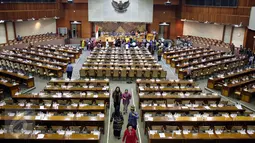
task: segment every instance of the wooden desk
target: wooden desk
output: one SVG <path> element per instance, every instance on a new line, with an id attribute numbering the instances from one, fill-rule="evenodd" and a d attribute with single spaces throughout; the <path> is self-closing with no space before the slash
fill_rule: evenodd
<path id="1" fill-rule="evenodd" d="M 240 72 L 228 75 L 226 75 L 223 77 L 209 78 L 208 80 L 207 87 L 211 89 L 214 89 L 215 87 L 215 85 L 224 80 L 238 77 L 243 75 L 247 75 L 247 74 L 255 72 L 255 71 L 254 67 L 253 69 L 250 69 Z"/>
<path id="2" fill-rule="evenodd" d="M 163 57 L 165 60 L 167 56 L 171 56 L 172 55 L 181 53 L 194 51 L 206 49 L 202 47 L 196 47 L 198 48 L 194 47 L 191 47 L 193 48 L 179 49 L 172 49 L 169 51 L 168 49 L 167 51 L 163 53 Z"/>
<path id="3" fill-rule="evenodd" d="M 250 102 L 250 99 L 253 98 L 251 97 L 255 95 L 255 89 L 254 88 L 252 89 L 247 89 L 249 90 L 244 89 L 242 90 L 241 95 L 241 100 L 246 102 Z"/>
<path id="4" fill-rule="evenodd" d="M 154 134 L 148 134 L 148 139 L 149 143 L 160 143 L 158 142 L 163 143 L 170 143 L 168 142 L 175 143 L 183 143 L 184 138 L 182 134 L 180 135 L 173 133 L 175 134 L 169 133 L 165 133 L 165 138 L 161 138 L 158 133 Z"/>
<path id="5" fill-rule="evenodd" d="M 192 69 L 192 72 L 196 70 L 196 71 L 198 70 L 202 70 L 207 69 L 221 65 L 224 65 L 225 66 L 229 64 L 237 62 L 242 62 L 244 63 L 248 60 L 245 58 L 240 58 L 242 59 L 238 59 L 226 61 L 218 63 L 213 64 L 211 65 L 207 65 L 203 67 L 195 68 L 197 69 Z M 183 70 L 179 70 L 178 77 L 180 79 L 184 79 L 186 77 L 187 73 L 187 69 Z M 219 69 L 218 71 L 220 71 Z"/>
<path id="6" fill-rule="evenodd" d="M 57 74 L 56 75 L 57 77 L 61 77 L 63 76 L 63 72 L 61 67 L 50 67 L 47 65 L 40 65 L 35 63 L 29 62 L 24 62 L 26 61 L 16 59 L 13 57 L 8 56 L 0 55 L 0 59 L 11 61 L 15 63 L 17 63 L 31 66 L 45 69 L 53 71 L 53 72 Z"/>
<path id="7" fill-rule="evenodd" d="M 161 138 L 158 133 L 154 134 L 149 134 L 149 143 L 159 143 L 157 142 L 166 143 L 172 142 L 177 143 L 216 143 L 220 143 L 224 142 L 225 143 L 232 142 L 236 143 L 244 141 L 249 143 L 253 143 L 254 142 L 254 138 L 247 134 L 233 133 L 212 134 L 204 133 L 193 133 L 185 134 L 181 133 L 180 136 L 178 133 L 178 135 L 174 133 L 163 133 L 165 134 L 165 138 Z"/>
<path id="8" fill-rule="evenodd" d="M 24 122 L 37 124 L 44 125 L 68 125 L 73 126 L 71 125 L 82 126 L 97 126 L 101 128 L 104 129 L 104 122 L 105 118 L 106 117 L 92 116 L 73 117 L 65 116 L 53 116 L 45 117 L 40 119 L 36 119 L 36 116 L 12 116 L 14 117 L 6 116 L 0 116 L 0 123 L 5 125 L 9 125 L 14 123 L 17 122 Z M 104 133 L 104 131 L 103 129 L 103 133 Z"/>
<path id="9" fill-rule="evenodd" d="M 204 103 L 208 103 L 208 101 L 216 101 L 216 103 L 220 103 L 218 102 L 222 99 L 221 98 L 220 96 L 210 95 L 198 95 L 200 94 L 187 96 L 173 95 L 168 95 L 170 94 L 164 95 L 160 95 L 160 96 L 153 94 L 150 95 L 146 94 L 138 94 L 139 99 L 138 97 L 139 109 L 142 101 L 143 102 L 147 100 L 154 100 L 152 101 L 162 100 L 173 99 L 178 102 L 182 101 L 183 100 L 190 100 L 193 104 L 195 100 L 196 101 L 203 101 Z"/>
<path id="10" fill-rule="evenodd" d="M 52 107 L 54 106 L 49 107 L 42 105 L 33 105 L 29 107 L 28 106 L 10 105 L 3 105 L 5 106 L 0 106 L 0 111 L 5 111 L 9 112 L 13 111 L 17 112 L 16 111 L 48 111 L 65 112 L 78 112 L 89 111 L 89 112 L 93 111 L 97 111 L 103 113 L 105 113 L 105 106 L 92 105 L 84 106 L 83 107 L 79 106 L 75 107 L 70 105 L 68 106 L 63 106 L 59 105 L 58 108 Z"/>
<path id="11" fill-rule="evenodd" d="M 68 48 L 63 47 L 65 48 L 61 47 L 49 47 L 45 46 L 47 47 L 42 46 L 42 47 L 38 45 L 37 47 L 32 47 L 34 48 L 48 50 L 53 51 L 57 51 L 70 54 L 70 55 L 74 55 L 75 59 L 79 58 L 79 57 L 82 52 L 80 49 L 80 51 L 76 51 L 78 50 L 71 48 L 72 49 Z"/>
<path id="12" fill-rule="evenodd" d="M 231 96 L 229 95 L 233 94 L 234 90 L 235 89 L 239 87 L 243 87 L 243 86 L 248 84 L 255 83 L 255 79 L 251 79 L 249 80 L 236 83 L 238 84 L 233 84 L 223 85 L 221 94 L 225 96 Z"/>
<path id="13" fill-rule="evenodd" d="M 140 83 L 141 84 L 155 84 L 159 85 L 163 84 L 164 85 L 169 84 L 169 85 L 173 84 L 188 85 L 193 85 L 194 87 L 195 83 L 194 81 L 184 80 L 156 80 L 152 79 L 148 80 L 148 79 L 146 80 L 136 80 L 136 83 L 138 87 Z"/>
<path id="14" fill-rule="evenodd" d="M 30 134 L 14 133 L 3 133 L 5 134 L 0 134 L 0 141 L 6 142 L 17 141 L 17 140 L 23 142 L 44 142 L 54 142 L 61 143 L 71 141 L 76 143 L 77 142 L 84 142 L 95 143 L 99 143 L 100 139 L 100 135 L 88 134 L 77 134 L 77 133 L 70 135 L 65 135 L 67 134 L 62 135 L 58 134 L 54 134 L 46 133 L 43 138 L 38 138 L 38 134 Z"/>
<path id="15" fill-rule="evenodd" d="M 172 65 L 172 62 L 174 62 L 181 58 L 187 59 L 189 58 L 185 58 L 185 57 L 199 54 L 199 55 L 203 56 L 201 54 L 206 53 L 208 54 L 215 51 L 211 49 L 206 49 L 202 50 L 196 51 L 192 53 L 187 53 L 184 55 L 175 55 L 166 57 L 166 63 L 169 64 L 173 67 L 174 66 L 175 68 L 175 63 Z"/>
<path id="16" fill-rule="evenodd" d="M 11 71 L 0 69 L 0 75 L 2 75 L 10 77 L 21 81 L 26 83 L 27 87 L 30 88 L 35 86 L 34 81 L 34 77 L 30 77 L 25 75 L 20 75 L 22 74 L 15 73 L 12 71 Z"/>
<path id="17" fill-rule="evenodd" d="M 101 80 L 95 79 L 97 80 L 85 79 L 70 80 L 68 79 L 69 80 L 61 79 L 51 79 L 48 84 L 58 84 L 73 83 L 79 83 L 94 84 L 101 84 L 105 85 L 105 84 L 109 86 L 109 79 Z"/>
<path id="18" fill-rule="evenodd" d="M 46 87 L 45 86 L 44 91 L 49 92 L 57 91 L 61 92 L 68 91 L 70 92 L 75 91 L 82 91 L 80 92 L 85 91 L 109 91 L 109 87 L 108 89 L 104 89 L 101 87 L 90 88 L 76 87 L 67 88 L 57 87 L 51 86 L 53 87 Z"/>
<path id="19" fill-rule="evenodd" d="M 52 54 L 51 55 L 45 54 L 40 54 L 41 52 L 40 53 L 36 52 L 30 52 L 23 50 L 19 50 L 19 52 L 26 54 L 37 56 L 46 58 L 50 58 L 55 59 L 62 62 L 66 63 L 70 62 L 69 61 L 73 63 L 75 61 L 70 61 L 72 60 L 68 57 L 66 57 L 60 56 L 62 57 L 57 57 Z"/>
<path id="20" fill-rule="evenodd" d="M 11 96 L 14 96 L 15 94 L 15 93 L 19 92 L 20 88 L 19 90 L 19 84 L 14 85 L 11 83 L 0 81 L 0 86 L 4 86 L 3 87 L 8 89 L 10 92 Z"/>
<path id="21" fill-rule="evenodd" d="M 157 112 L 170 113 L 168 112 L 174 113 L 178 112 L 179 113 L 184 113 L 182 112 L 189 113 L 187 112 L 192 111 L 205 112 L 214 112 L 212 113 L 217 114 L 219 112 L 225 112 L 230 113 L 237 112 L 244 113 L 245 111 L 245 109 L 239 109 L 234 106 L 215 107 L 210 107 L 210 109 L 206 109 L 204 106 L 196 107 L 191 107 L 185 108 L 176 106 L 174 107 L 170 107 L 152 106 L 147 106 L 145 107 L 141 107 L 141 112 L 142 122 L 145 113 Z"/>
<path id="22" fill-rule="evenodd" d="M 34 94 L 15 94 L 12 98 L 17 100 L 18 99 L 28 100 L 32 99 L 47 100 L 51 100 L 55 101 L 60 99 L 67 100 L 75 99 L 86 100 L 104 100 L 106 105 L 108 103 L 109 103 L 110 98 L 110 94 L 109 93 L 105 94 L 101 94 L 99 93 L 95 95 L 94 94 L 88 95 L 77 94 L 73 94 L 65 96 L 65 95 L 58 96 L 54 94 L 49 94 L 45 93 L 45 94 L 36 93 Z"/>
<path id="23" fill-rule="evenodd" d="M 42 49 L 28 48 L 29 49 L 25 49 L 32 52 L 41 53 L 46 54 L 44 55 L 50 54 L 54 55 L 56 57 L 60 56 L 66 58 L 70 58 L 70 62 L 73 62 L 71 63 L 75 62 L 75 58 L 76 59 L 74 55 L 70 54 L 72 55 L 65 53 L 64 53 L 57 51 L 53 52 L 48 50 L 49 51 Z"/>
<path id="24" fill-rule="evenodd" d="M 211 53 L 204 54 L 197 56 L 190 57 L 181 59 L 173 59 L 171 63 L 171 67 L 175 68 L 177 66 L 175 65 L 182 64 L 184 62 L 188 62 L 188 61 L 200 58 L 213 56 L 218 55 L 222 55 L 226 53 L 224 52 L 209 52 Z"/>
<path id="25" fill-rule="evenodd" d="M 196 87 L 192 88 L 182 88 L 184 89 L 178 88 L 162 88 L 158 89 L 152 88 L 144 88 L 142 91 L 139 87 L 138 89 L 138 92 L 201 92 L 203 91 L 199 88 L 195 88 Z"/>
<path id="26" fill-rule="evenodd" d="M 177 68 L 175 69 L 175 73 L 179 73 L 179 70 L 184 68 L 188 68 L 189 67 L 198 65 L 202 64 L 206 64 L 207 63 L 219 61 L 235 57 L 234 55 L 228 56 L 230 55 L 224 56 L 224 55 L 218 58 L 210 59 L 203 62 L 202 61 L 195 63 L 186 64 L 178 65 L 174 68 Z"/>
<path id="27" fill-rule="evenodd" d="M 67 63 L 55 62 L 50 61 L 46 60 L 44 60 L 33 58 L 30 56 L 26 54 L 15 54 L 5 53 L 1 53 L 1 54 L 9 56 L 11 56 L 23 59 L 30 60 L 36 62 L 45 63 L 43 64 L 48 64 L 60 67 L 62 68 L 63 72 L 65 72 L 67 65 Z"/>
<path id="28" fill-rule="evenodd" d="M 245 117 L 241 116 L 239 117 L 237 116 L 236 118 L 217 116 L 204 118 L 202 117 L 193 117 L 183 116 L 172 119 L 171 119 L 168 117 L 162 117 L 156 116 L 158 117 L 152 117 L 154 121 L 148 120 L 147 116 L 144 120 L 145 133 L 146 133 L 146 129 L 151 128 L 151 126 L 158 125 L 163 125 L 182 126 L 186 125 L 191 126 L 189 125 L 196 126 L 208 126 L 215 125 L 213 126 L 222 125 L 226 126 L 231 125 L 251 125 L 255 125 L 255 118 L 249 117 Z"/>

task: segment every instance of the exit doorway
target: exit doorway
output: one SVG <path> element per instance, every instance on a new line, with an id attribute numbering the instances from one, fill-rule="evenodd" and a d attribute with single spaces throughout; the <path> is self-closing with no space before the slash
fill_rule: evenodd
<path id="1" fill-rule="evenodd" d="M 81 38 L 81 31 L 82 33 L 81 26 L 81 22 L 79 21 L 71 21 L 70 25 L 71 24 L 70 28 L 71 27 L 70 31 L 71 33 L 70 32 L 71 38 Z"/>

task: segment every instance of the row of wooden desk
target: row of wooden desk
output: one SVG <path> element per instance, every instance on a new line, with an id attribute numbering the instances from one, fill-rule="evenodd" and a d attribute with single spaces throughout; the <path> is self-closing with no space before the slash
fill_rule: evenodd
<path id="1" fill-rule="evenodd" d="M 31 61 L 25 61 L 22 59 L 17 59 L 11 56 L 0 55 L 0 58 L 2 62 L 1 63 L 1 65 L 3 65 L 2 63 L 5 62 L 6 66 L 13 69 L 15 68 L 14 65 L 14 64 L 18 64 L 20 65 L 19 67 L 25 66 L 25 68 L 27 68 L 26 72 L 32 72 L 32 69 L 38 68 L 42 68 L 44 70 L 49 72 L 47 73 L 53 72 L 56 77 L 62 77 L 63 75 L 63 71 L 61 67 L 59 67 L 48 65 L 34 63 Z M 13 63 L 13 66 L 10 64 Z M 9 62 L 9 66 L 8 64 Z"/>
<path id="2" fill-rule="evenodd" d="M 227 69 L 224 69 L 228 67 L 231 67 L 229 68 L 228 69 L 229 70 L 235 68 L 239 67 L 245 64 L 246 64 L 247 60 L 247 58 L 241 58 L 237 59 L 225 61 L 213 63 L 212 64 L 201 67 L 195 69 L 191 69 L 191 76 L 197 76 L 195 77 L 203 76 L 199 74 L 201 74 L 205 75 L 209 75 L 214 72 L 219 71 L 227 70 Z M 185 70 L 179 70 L 178 77 L 180 79 L 184 79 L 187 75 L 187 73 L 188 69 L 183 69 Z M 193 75 L 194 71 L 197 71 L 197 75 Z M 207 70 L 205 71 L 207 72 L 203 73 L 201 72 L 203 72 L 203 70 Z M 220 66 L 224 67 L 225 68 L 220 68 L 222 67 Z M 200 70 L 200 73 L 199 72 Z"/>
<path id="3" fill-rule="evenodd" d="M 208 80 L 207 87 L 211 89 L 215 89 L 219 86 L 217 85 L 221 85 L 222 94 L 225 96 L 229 96 L 233 94 L 236 91 L 234 90 L 238 88 L 242 87 L 241 88 L 248 84 L 255 83 L 255 81 L 252 79 L 245 81 L 240 82 L 235 84 L 224 84 L 224 81 L 227 80 L 234 78 L 241 77 L 246 75 L 251 74 L 255 72 L 255 69 L 253 68 L 250 68 L 246 69 L 241 70 L 243 71 L 238 71 L 234 73 L 230 73 L 227 75 L 223 75 L 225 76 L 219 75 L 218 77 L 214 78 L 209 78 Z M 241 93 L 241 100 L 242 100 L 246 102 L 250 102 L 251 99 L 255 92 L 254 93 L 254 89 L 242 89 L 240 95 Z"/>
<path id="4" fill-rule="evenodd" d="M 178 64 L 181 64 L 185 62 L 190 62 L 188 61 L 202 58 L 210 57 L 218 55 L 222 55 L 226 53 L 225 52 L 219 51 L 215 52 L 205 53 L 201 55 L 196 54 L 195 56 L 184 58 L 172 59 L 171 64 L 170 63 L 171 67 L 175 68 Z"/>
<path id="5" fill-rule="evenodd" d="M 100 143 L 100 133 L 99 135 L 91 134 L 76 134 L 76 133 L 69 135 L 63 134 L 65 135 L 56 134 L 52 134 L 48 133 L 44 134 L 33 134 L 15 133 L 2 133 L 4 134 L 0 134 L 0 141 L 3 142 L 8 143 L 12 143 L 17 141 L 20 143 L 25 143 L 29 142 L 34 143 L 41 143 L 45 142 L 52 143 L 82 143 L 86 142 L 93 143 Z"/>
<path id="6" fill-rule="evenodd" d="M 29 88 L 34 87 L 35 85 L 34 81 L 34 77 L 31 76 L 27 76 L 23 74 L 19 73 L 15 73 L 14 71 L 2 69 L 0 67 L 0 75 L 7 76 L 5 77 L 10 77 L 14 79 L 23 82 L 21 83 L 25 83 L 25 85 Z"/>
<path id="7" fill-rule="evenodd" d="M 109 77 L 121 78 L 119 77 L 127 78 L 125 77 L 134 78 L 143 78 L 141 77 L 150 78 L 165 78 L 167 73 L 163 69 L 159 68 L 134 68 L 128 69 L 122 68 L 124 69 L 118 68 L 114 69 L 114 68 L 93 67 L 89 68 L 90 67 L 82 67 L 82 68 L 80 71 L 80 76 L 83 77 L 100 77 L 98 78 L 106 77 L 111 78 Z"/>
<path id="8" fill-rule="evenodd" d="M 205 143 L 203 142 L 210 143 L 230 143 L 228 142 L 234 143 L 238 143 L 244 141 L 247 143 L 253 143 L 255 139 L 255 134 L 250 134 L 232 133 L 226 133 L 218 134 L 212 133 L 214 134 L 202 133 L 190 133 L 186 134 L 180 133 L 182 134 L 170 133 L 164 133 L 165 137 L 160 137 L 159 133 L 154 133 L 156 134 L 149 134 L 148 137 L 149 143 L 159 143 L 157 142 L 166 143 L 170 143 L 168 142 L 175 143 Z"/>
<path id="9" fill-rule="evenodd" d="M 185 47 L 187 48 L 183 47 L 185 48 L 177 48 L 167 49 L 163 54 L 163 58 L 165 59 L 168 57 L 166 56 L 171 56 L 177 54 L 188 52 L 197 51 L 198 50 L 202 50 L 206 48 L 200 47 L 189 47 L 191 48 Z"/>
<path id="10" fill-rule="evenodd" d="M 222 55 L 224 56 L 220 56 L 216 58 L 211 59 L 204 61 L 193 63 L 195 62 L 186 64 L 185 63 L 180 65 L 178 65 L 174 68 L 176 68 L 175 71 L 177 73 L 179 73 L 179 70 L 182 69 L 195 66 L 203 64 L 212 63 L 210 62 L 215 62 L 227 59 L 233 58 L 235 56 L 231 55 Z"/>
<path id="11" fill-rule="evenodd" d="M 7 56 L 11 56 L 19 58 L 26 60 L 30 60 L 30 61 L 42 63 L 51 65 L 59 67 L 61 67 L 64 73 L 65 69 L 66 71 L 67 63 L 57 62 L 52 61 L 38 58 L 39 57 L 33 57 L 26 54 L 18 54 L 6 52 L 4 53 L 0 53 Z M 24 70 L 23 68 L 22 70 Z"/>
<path id="12" fill-rule="evenodd" d="M 196 57 L 196 55 L 210 54 L 215 52 L 213 51 L 215 50 L 209 49 L 200 49 L 202 50 L 198 50 L 189 52 L 185 53 L 187 52 L 176 54 L 174 54 L 170 56 L 167 56 L 166 59 L 167 64 L 170 64 L 170 66 L 172 62 L 176 60 L 189 58 L 190 57 L 194 57 L 192 56 Z"/>

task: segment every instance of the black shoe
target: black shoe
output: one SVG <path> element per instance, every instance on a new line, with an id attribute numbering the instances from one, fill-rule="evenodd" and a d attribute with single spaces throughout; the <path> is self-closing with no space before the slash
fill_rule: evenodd
<path id="1" fill-rule="evenodd" d="M 122 137 L 118 137 L 118 140 L 122 139 L 120 138 Z"/>

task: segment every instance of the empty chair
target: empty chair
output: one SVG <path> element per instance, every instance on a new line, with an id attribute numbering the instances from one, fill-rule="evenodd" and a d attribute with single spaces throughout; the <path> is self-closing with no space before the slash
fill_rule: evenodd
<path id="1" fill-rule="evenodd" d="M 75 133 L 80 133 L 81 131 L 81 126 L 70 126 L 69 129 L 73 131 L 75 131 Z"/>
<path id="2" fill-rule="evenodd" d="M 151 130 L 155 130 L 159 132 L 164 132 L 164 127 L 159 125 L 160 126 L 151 126 Z M 149 130 L 150 130 L 150 129 L 149 128 Z"/>
<path id="3" fill-rule="evenodd" d="M 181 103 L 183 105 L 185 105 L 190 104 L 190 100 L 182 100 Z"/>
<path id="4" fill-rule="evenodd" d="M 197 101 L 196 99 L 195 104 L 198 104 L 200 106 L 204 105 L 204 102 L 202 101 Z"/>
<path id="5" fill-rule="evenodd" d="M 33 123 L 23 123 L 22 126 L 23 129 L 26 130 L 33 130 Z"/>
<path id="6" fill-rule="evenodd" d="M 129 70 L 128 74 L 129 78 L 134 78 L 135 76 L 135 71 L 131 69 L 132 70 Z"/>
<path id="7" fill-rule="evenodd" d="M 91 133 L 93 131 L 99 131 L 99 127 L 95 126 L 87 126 L 83 127 L 83 128 L 81 132 L 84 133 Z"/>
<path id="8" fill-rule="evenodd" d="M 166 125 L 165 133 L 166 132 L 173 133 L 171 132 L 181 129 L 177 126 L 172 126 Z"/>
<path id="9" fill-rule="evenodd" d="M 199 131 L 200 133 L 204 133 L 212 128 L 209 126 L 199 126 Z"/>
<path id="10" fill-rule="evenodd" d="M 121 78 L 126 78 L 127 76 L 127 70 L 125 69 L 121 69 Z"/>

